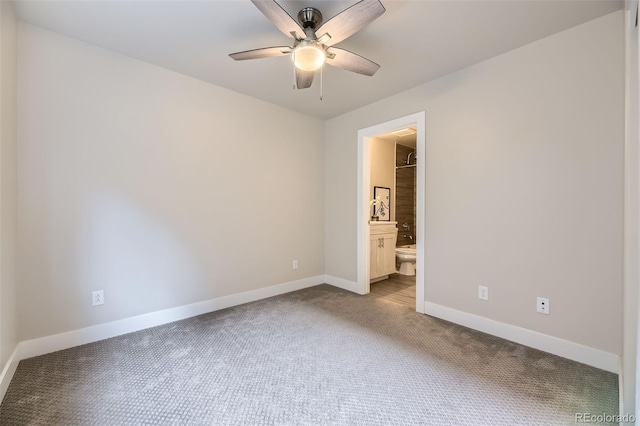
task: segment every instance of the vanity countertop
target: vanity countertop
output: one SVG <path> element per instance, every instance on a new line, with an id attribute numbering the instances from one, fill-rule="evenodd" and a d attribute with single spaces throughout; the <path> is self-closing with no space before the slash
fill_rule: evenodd
<path id="1" fill-rule="evenodd" d="M 395 225 L 398 223 L 395 221 L 369 221 L 369 224 L 373 226 L 378 225 Z"/>

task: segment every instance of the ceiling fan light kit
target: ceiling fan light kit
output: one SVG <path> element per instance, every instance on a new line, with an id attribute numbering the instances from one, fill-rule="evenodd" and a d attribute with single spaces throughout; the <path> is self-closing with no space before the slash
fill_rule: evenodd
<path id="1" fill-rule="evenodd" d="M 318 46 L 315 43 L 302 41 L 293 51 L 293 55 L 292 56 L 294 64 L 297 68 L 303 71 L 315 71 L 321 68 L 325 61 L 325 52 Z"/>
<path id="2" fill-rule="evenodd" d="M 372 77 L 381 65 L 346 50 L 333 46 L 354 34 L 376 19 L 386 11 L 380 0 L 362 0 L 338 14 L 324 23 L 321 11 L 307 6 L 298 12 L 298 23 L 274 0 L 251 0 L 254 5 L 284 34 L 294 39 L 293 47 L 286 46 L 270 47 L 233 53 L 228 56 L 235 60 L 242 60 L 281 56 L 291 54 L 294 65 L 295 89 L 305 89 L 312 85 L 315 72 L 322 69 L 324 63 L 349 71 Z"/>

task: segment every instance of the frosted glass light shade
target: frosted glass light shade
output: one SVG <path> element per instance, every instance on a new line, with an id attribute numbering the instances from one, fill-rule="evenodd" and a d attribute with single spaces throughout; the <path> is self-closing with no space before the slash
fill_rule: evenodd
<path id="1" fill-rule="evenodd" d="M 316 71 L 325 63 L 325 53 L 319 48 L 312 45 L 304 45 L 296 48 L 293 55 L 295 67 L 303 71 Z"/>

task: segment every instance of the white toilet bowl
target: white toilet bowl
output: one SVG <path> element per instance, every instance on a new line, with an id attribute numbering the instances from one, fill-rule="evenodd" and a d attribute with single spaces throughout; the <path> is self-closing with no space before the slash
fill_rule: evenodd
<path id="1" fill-rule="evenodd" d="M 414 243 L 414 245 L 410 245 L 398 247 L 395 249 L 396 259 L 400 263 L 400 267 L 398 273 L 402 275 L 411 276 L 415 276 L 416 251 L 416 247 Z"/>

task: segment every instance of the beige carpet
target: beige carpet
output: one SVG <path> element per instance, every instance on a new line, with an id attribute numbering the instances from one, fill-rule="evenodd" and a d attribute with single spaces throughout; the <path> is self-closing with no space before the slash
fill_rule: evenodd
<path id="1" fill-rule="evenodd" d="M 360 296 L 324 285 L 31 359 L 21 362 L 0 408 L 0 425 L 242 425 L 301 424 L 390 425 L 574 425 L 575 413 L 618 414 L 618 376 L 426 316 L 375 296 Z"/>

